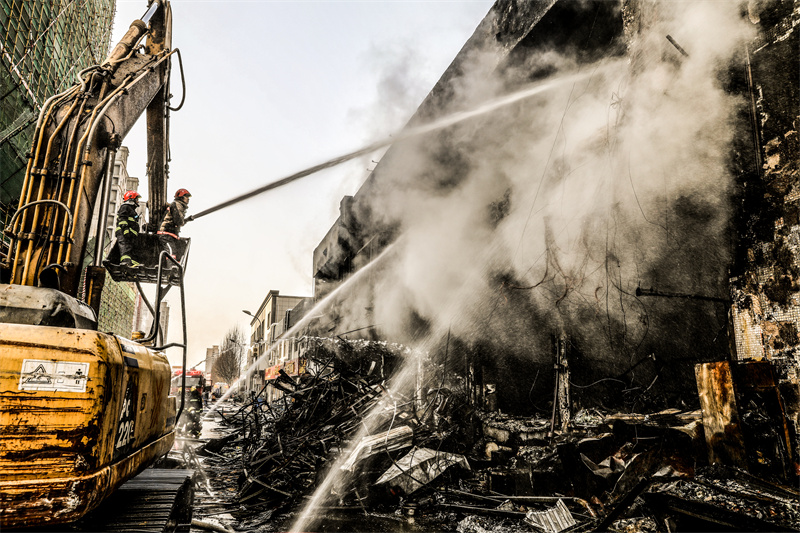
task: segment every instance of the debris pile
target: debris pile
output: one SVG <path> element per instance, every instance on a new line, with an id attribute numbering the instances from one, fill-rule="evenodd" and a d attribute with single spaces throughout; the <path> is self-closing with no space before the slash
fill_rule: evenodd
<path id="1" fill-rule="evenodd" d="M 507 530 L 548 532 L 609 530 L 631 532 L 703 530 L 722 527 L 744 530 L 800 530 L 799 493 L 785 482 L 769 482 L 742 469 L 709 464 L 709 445 L 702 425 L 710 413 L 672 409 L 650 414 L 604 413 L 597 410 L 579 410 L 565 427 L 555 427 L 549 415 L 514 417 L 474 407 L 459 376 L 424 359 L 416 377 L 416 389 L 404 395 L 393 390 L 390 378 L 407 352 L 387 344 L 322 340 L 307 356 L 305 373 L 293 378 L 282 371 L 270 385 L 285 392 L 277 402 L 265 403 L 262 390 L 237 412 L 223 417 L 230 434 L 207 444 L 202 452 L 212 485 L 237 495 L 225 509 L 246 529 L 286 527 L 323 479 L 333 478 L 318 509 L 330 521 L 335 516 L 351 517 L 335 527 L 345 530 L 364 530 L 363 519 L 382 520 L 378 529 L 398 529 L 412 523 L 426 530 L 456 529 L 463 533 Z"/>
<path id="2" fill-rule="evenodd" d="M 235 469 L 237 473 L 237 505 L 256 509 L 277 509 L 295 502 L 310 489 L 331 466 L 333 461 L 349 448 L 347 459 L 341 469 L 361 475 L 371 458 L 409 449 L 413 445 L 424 445 L 436 440 L 441 441 L 444 434 L 433 435 L 430 424 L 423 424 L 420 416 L 431 422 L 435 418 L 439 428 L 447 425 L 442 416 L 449 401 L 449 391 L 438 390 L 428 408 L 419 413 L 415 408 L 415 399 L 396 396 L 375 425 L 386 429 L 355 442 L 351 441 L 366 417 L 381 399 L 391 395 L 384 386 L 405 348 L 389 343 L 319 339 L 314 349 L 306 354 L 305 373 L 292 378 L 283 369 L 269 385 L 283 391 L 283 397 L 272 403 L 264 402 L 264 390 L 255 395 L 235 413 L 222 416 L 224 423 L 235 431 L 206 445 L 202 451 L 209 463 L 208 468 L 223 475 Z M 386 479 L 385 486 L 394 487 L 398 479 Z"/>
<path id="3" fill-rule="evenodd" d="M 739 470 L 715 466 L 701 469 L 693 480 L 676 480 L 655 484 L 643 495 L 644 500 L 655 515 L 660 518 L 661 523 L 669 523 L 671 528 L 705 530 L 722 527 L 743 531 L 791 531 L 800 528 L 800 507 L 798 503 L 798 493 L 764 481 Z"/>

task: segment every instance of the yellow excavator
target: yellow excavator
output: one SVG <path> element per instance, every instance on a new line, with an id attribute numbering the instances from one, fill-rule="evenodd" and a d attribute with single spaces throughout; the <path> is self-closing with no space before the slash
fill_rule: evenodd
<path id="1" fill-rule="evenodd" d="M 180 52 L 171 48 L 171 8 L 166 0 L 150 0 L 146 14 L 135 22 L 103 63 L 79 72 L 75 86 L 46 100 L 37 123 L 18 208 L 4 232 L 7 246 L 0 249 L 0 529 L 70 522 L 82 517 L 124 482 L 167 453 L 173 445 L 175 422 L 184 406 L 169 394 L 172 371 L 164 350 L 175 345 L 183 348 L 184 369 L 186 357 L 185 310 L 182 343 L 165 344 L 158 328 L 160 301 L 170 288 L 179 285 L 183 304 L 183 273 L 187 253 L 180 262 L 159 250 L 155 236 L 142 234 L 141 248 L 150 258 L 142 268 L 128 268 L 107 262 L 112 279 L 156 283 L 156 302 L 147 304 L 155 316 L 150 333 L 135 341 L 97 330 L 97 318 L 106 271 L 101 261 L 116 149 L 138 118 L 146 111 L 150 220 L 159 223 L 165 211 L 168 151 L 167 132 L 171 108 L 169 104 L 171 63 Z M 101 211 L 94 242 L 89 237 L 96 203 Z M 86 259 L 93 243 L 94 260 Z"/>

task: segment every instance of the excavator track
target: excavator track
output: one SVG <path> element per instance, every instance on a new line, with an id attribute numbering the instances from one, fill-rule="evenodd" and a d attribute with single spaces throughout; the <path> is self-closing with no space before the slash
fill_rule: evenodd
<path id="1" fill-rule="evenodd" d="M 192 510 L 194 498 L 194 485 L 195 471 L 182 469 L 147 469 L 124 484 L 99 507 L 73 526 L 78 531 L 128 532 L 133 531 L 141 532 L 166 533 L 188 531 L 192 520 Z"/>

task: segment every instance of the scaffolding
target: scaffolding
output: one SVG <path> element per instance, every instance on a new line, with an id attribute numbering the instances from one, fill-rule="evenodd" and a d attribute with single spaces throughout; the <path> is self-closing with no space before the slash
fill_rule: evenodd
<path id="1" fill-rule="evenodd" d="M 77 83 L 77 73 L 90 66 L 100 63 L 108 52 L 116 0 L 0 0 L 0 137 L 0 224 L 4 224 L 16 208 L 27 164 L 26 154 L 30 149 L 35 124 L 42 104 L 51 96 Z"/>

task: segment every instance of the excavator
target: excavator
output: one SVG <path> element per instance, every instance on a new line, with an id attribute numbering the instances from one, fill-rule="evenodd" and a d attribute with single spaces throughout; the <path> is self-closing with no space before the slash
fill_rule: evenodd
<path id="1" fill-rule="evenodd" d="M 174 446 L 176 422 L 185 401 L 170 395 L 171 368 L 165 352 L 169 347 L 182 347 L 184 370 L 186 361 L 186 333 L 183 287 L 186 252 L 179 261 L 159 249 L 154 232 L 167 207 L 169 112 L 179 109 L 170 107 L 170 64 L 181 52 L 171 48 L 171 7 L 167 0 L 150 0 L 145 15 L 135 21 L 104 62 L 78 72 L 75 85 L 45 101 L 37 122 L 18 208 L 4 231 L 6 246 L 0 246 L 0 529 L 65 523 L 77 520 L 96 507 L 119 486 L 167 453 Z M 103 266 L 104 239 L 115 154 L 125 136 L 141 115 L 146 113 L 150 226 L 140 235 L 145 265 L 137 269 L 116 264 L 112 252 Z M 154 306 L 145 300 L 154 316 L 152 330 L 135 341 L 98 330 L 97 318 L 107 273 L 116 281 L 156 283 Z M 158 325 L 160 302 L 171 287 L 180 287 L 184 340 L 166 345 Z M 92 240 L 93 212 L 97 204 L 100 213 Z"/>

